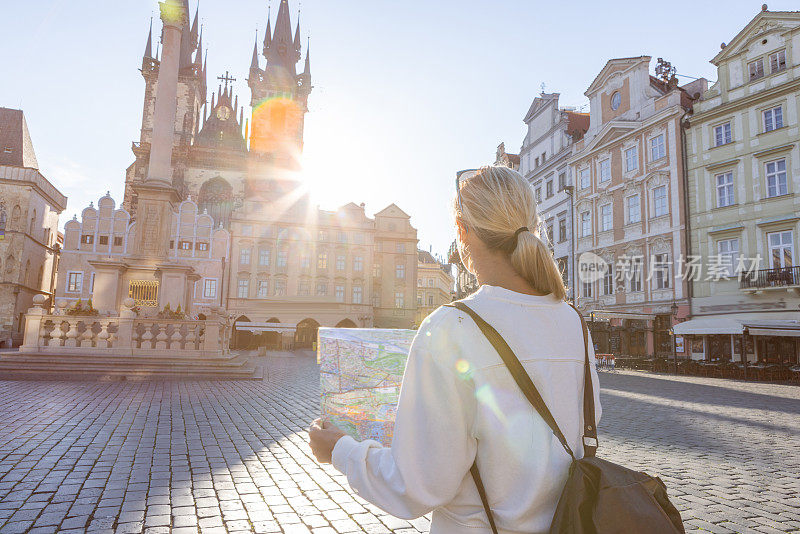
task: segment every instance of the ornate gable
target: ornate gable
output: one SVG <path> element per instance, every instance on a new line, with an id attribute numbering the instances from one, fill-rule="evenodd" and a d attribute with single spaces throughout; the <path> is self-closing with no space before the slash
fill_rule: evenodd
<path id="1" fill-rule="evenodd" d="M 617 75 L 625 72 L 636 66 L 642 62 L 650 62 L 650 56 L 637 56 L 639 57 L 618 58 L 609 60 L 591 84 L 584 94 L 588 97 L 595 93 L 606 84 L 608 80 Z"/>
<path id="2" fill-rule="evenodd" d="M 760 39 L 771 33 L 788 31 L 800 27 L 800 12 L 777 12 L 761 11 L 712 59 L 711 63 L 717 66 L 734 56 L 747 50 L 751 43 L 755 40 Z"/>

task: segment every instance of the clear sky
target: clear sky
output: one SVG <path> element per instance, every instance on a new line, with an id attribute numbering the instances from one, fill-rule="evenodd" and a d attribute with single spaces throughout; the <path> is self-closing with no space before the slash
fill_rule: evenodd
<path id="1" fill-rule="evenodd" d="M 667 58 L 684 75 L 717 79 L 710 58 L 760 11 L 761 2 L 737 0 L 614 1 L 454 0 L 302 0 L 301 24 L 304 40 L 310 33 L 313 85 L 306 125 L 306 156 L 311 192 L 322 208 L 331 209 L 350 201 L 366 204 L 369 215 L 394 202 L 411 215 L 419 231 L 420 247 L 444 254 L 454 235 L 448 210 L 456 170 L 493 162 L 496 146 L 504 140 L 509 151 L 517 153 L 525 130 L 521 120 L 544 82 L 547 92 L 560 92 L 562 105 L 587 105 L 583 92 L 609 58 L 642 55 Z M 131 142 L 139 138 L 144 82 L 139 72 L 150 16 L 159 12 L 155 0 L 100 2 L 93 0 L 4 1 L 0 26 L 3 57 L 0 69 L 0 106 L 24 109 L 43 174 L 70 198 L 62 224 L 108 190 L 121 201 L 126 167 L 132 162 Z M 261 41 L 267 17 L 267 0 L 202 0 L 200 14 L 208 50 L 210 86 L 216 88 L 216 77 L 228 70 L 237 78 L 236 89 L 243 102 L 250 102 L 246 81 L 256 28 Z M 797 10 L 796 1 L 769 2 L 770 10 Z M 290 0 L 293 24 L 299 0 Z M 273 25 L 279 1 L 273 0 Z"/>

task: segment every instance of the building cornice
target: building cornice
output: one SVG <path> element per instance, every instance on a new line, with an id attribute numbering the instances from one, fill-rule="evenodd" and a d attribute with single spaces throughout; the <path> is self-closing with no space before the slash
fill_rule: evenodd
<path id="1" fill-rule="evenodd" d="M 728 114 L 740 108 L 750 107 L 758 101 L 767 100 L 784 92 L 789 92 L 794 90 L 800 88 L 800 77 L 777 86 L 763 91 L 759 91 L 746 96 L 740 99 L 723 103 L 711 109 L 695 113 L 691 117 L 690 122 L 693 126 L 696 123 L 703 123 L 715 119 L 721 115 Z M 727 93 L 730 94 L 732 91 L 728 89 Z"/>

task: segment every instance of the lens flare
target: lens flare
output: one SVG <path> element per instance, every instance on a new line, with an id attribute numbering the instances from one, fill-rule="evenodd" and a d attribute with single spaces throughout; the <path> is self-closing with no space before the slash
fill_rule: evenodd
<path id="1" fill-rule="evenodd" d="M 469 362 L 463 359 L 457 360 L 455 365 L 457 373 L 461 379 L 470 379 L 472 376 L 472 370 Z"/>
<path id="2" fill-rule="evenodd" d="M 289 97 L 283 96 L 274 96 L 260 101 L 253 109 L 251 141 L 250 150 L 259 153 L 267 154 L 284 153 L 293 155 L 300 143 L 302 136 L 303 110 L 298 102 Z"/>
<path id="3" fill-rule="evenodd" d="M 507 424 L 507 420 L 506 416 L 500 408 L 498 401 L 493 390 L 488 384 L 484 384 L 477 389 L 475 394 L 478 401 L 480 403 L 490 410 L 490 411 L 501 425 L 506 426 Z"/>

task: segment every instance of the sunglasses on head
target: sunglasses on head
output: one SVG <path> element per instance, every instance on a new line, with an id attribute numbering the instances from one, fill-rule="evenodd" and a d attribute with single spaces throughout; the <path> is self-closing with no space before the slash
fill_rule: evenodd
<path id="1" fill-rule="evenodd" d="M 480 169 L 467 169 L 456 172 L 456 177 L 457 204 L 459 214 L 463 213 L 463 206 L 460 183 L 462 179 L 466 179 L 475 176 Z"/>

